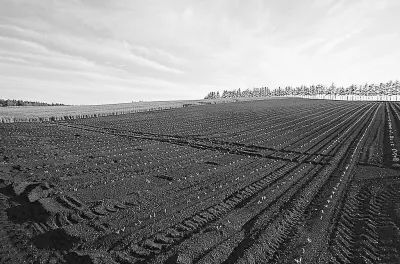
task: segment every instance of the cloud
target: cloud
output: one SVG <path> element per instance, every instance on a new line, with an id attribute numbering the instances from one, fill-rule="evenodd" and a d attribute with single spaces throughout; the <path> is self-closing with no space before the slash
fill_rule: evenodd
<path id="1" fill-rule="evenodd" d="M 73 0 L 69 1 L 53 0 L 32 1 L 24 0 L 3 0 L 0 12 L 0 31 L 1 87 L 13 87 L 14 91 L 0 87 L 2 96 L 32 94 L 36 92 L 47 99 L 50 94 L 53 101 L 72 103 L 73 97 L 68 95 L 68 89 L 79 94 L 79 103 L 96 103 L 140 97 L 148 99 L 201 98 L 211 89 L 233 89 L 267 85 L 273 88 L 279 86 L 321 83 L 343 85 L 359 81 L 395 79 L 400 75 L 399 45 L 400 37 L 398 31 L 400 3 L 394 0 L 375 1 L 371 0 L 348 1 L 318 0 L 296 1 L 292 0 L 272 1 L 253 0 L 244 2 L 239 0 L 201 1 L 190 0 L 150 1 L 139 1 Z M 46 86 L 50 93 L 42 92 Z"/>
<path id="2" fill-rule="evenodd" d="M 99 64 L 106 62 L 112 62 L 116 64 L 124 64 L 137 65 L 150 68 L 154 70 L 170 72 L 171 73 L 182 73 L 182 71 L 162 64 L 136 54 L 132 50 L 127 47 L 126 42 L 122 41 L 106 39 L 87 39 L 64 34 L 54 33 L 51 35 L 29 30 L 22 29 L 18 27 L 5 25 L 0 25 L 1 31 L 0 31 L 3 36 L 14 39 L 14 42 L 18 40 L 22 43 L 29 43 L 33 46 L 40 47 L 45 50 L 58 52 L 64 54 L 72 56 L 81 57 Z"/>
<path id="3" fill-rule="evenodd" d="M 165 98 L 172 100 L 174 96 L 178 96 L 180 92 L 184 87 L 178 84 L 156 79 L 144 77 L 126 78 L 92 72 L 81 72 L 73 70 L 58 69 L 45 67 L 30 67 L 23 65 L 11 65 L 0 61 L 0 86 L 6 92 L 11 94 L 18 95 L 22 98 L 27 99 L 31 97 L 37 100 L 42 96 L 45 98 L 56 98 L 60 95 L 64 97 L 64 102 L 71 104 L 86 104 L 89 97 L 92 104 L 125 102 L 133 100 L 161 100 Z"/>

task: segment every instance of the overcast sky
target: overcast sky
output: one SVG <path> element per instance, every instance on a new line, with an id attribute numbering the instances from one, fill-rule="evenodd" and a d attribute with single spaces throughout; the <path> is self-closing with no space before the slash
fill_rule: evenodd
<path id="1" fill-rule="evenodd" d="M 195 0 L 170 1 L 96 0 L 0 0 L 0 98 L 9 98 L 73 104 L 92 104 L 126 102 L 142 100 L 197 99 L 204 97 L 208 91 L 217 90 L 260 87 L 266 85 L 270 87 L 316 83 L 346 85 L 353 83 L 377 82 L 400 79 L 400 0 L 279 0 L 275 1 Z"/>

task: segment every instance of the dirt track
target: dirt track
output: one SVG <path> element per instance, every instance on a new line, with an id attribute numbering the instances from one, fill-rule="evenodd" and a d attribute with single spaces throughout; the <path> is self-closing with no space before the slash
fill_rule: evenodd
<path id="1" fill-rule="evenodd" d="M 392 103 L 286 99 L 222 104 L 56 122 L 0 124 L 0 236 L 1 242 L 0 263 L 273 263 L 400 263 L 400 176 L 397 157 L 400 141 L 400 104 Z"/>

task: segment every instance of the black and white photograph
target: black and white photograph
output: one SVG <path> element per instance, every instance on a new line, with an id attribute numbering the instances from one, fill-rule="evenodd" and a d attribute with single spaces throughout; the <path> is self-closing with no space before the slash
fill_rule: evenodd
<path id="1" fill-rule="evenodd" d="M 0 264 L 400 264 L 400 0 L 0 0 Z"/>

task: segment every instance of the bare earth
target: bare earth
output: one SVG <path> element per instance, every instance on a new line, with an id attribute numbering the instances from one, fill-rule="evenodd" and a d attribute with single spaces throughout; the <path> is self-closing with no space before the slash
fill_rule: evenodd
<path id="1" fill-rule="evenodd" d="M 400 180 L 398 151 L 400 142 L 400 104 L 393 102 L 359 102 L 295 99 L 288 98 L 217 104 L 212 104 L 82 119 L 0 124 L 0 263 L 287 263 L 400 263 Z"/>

